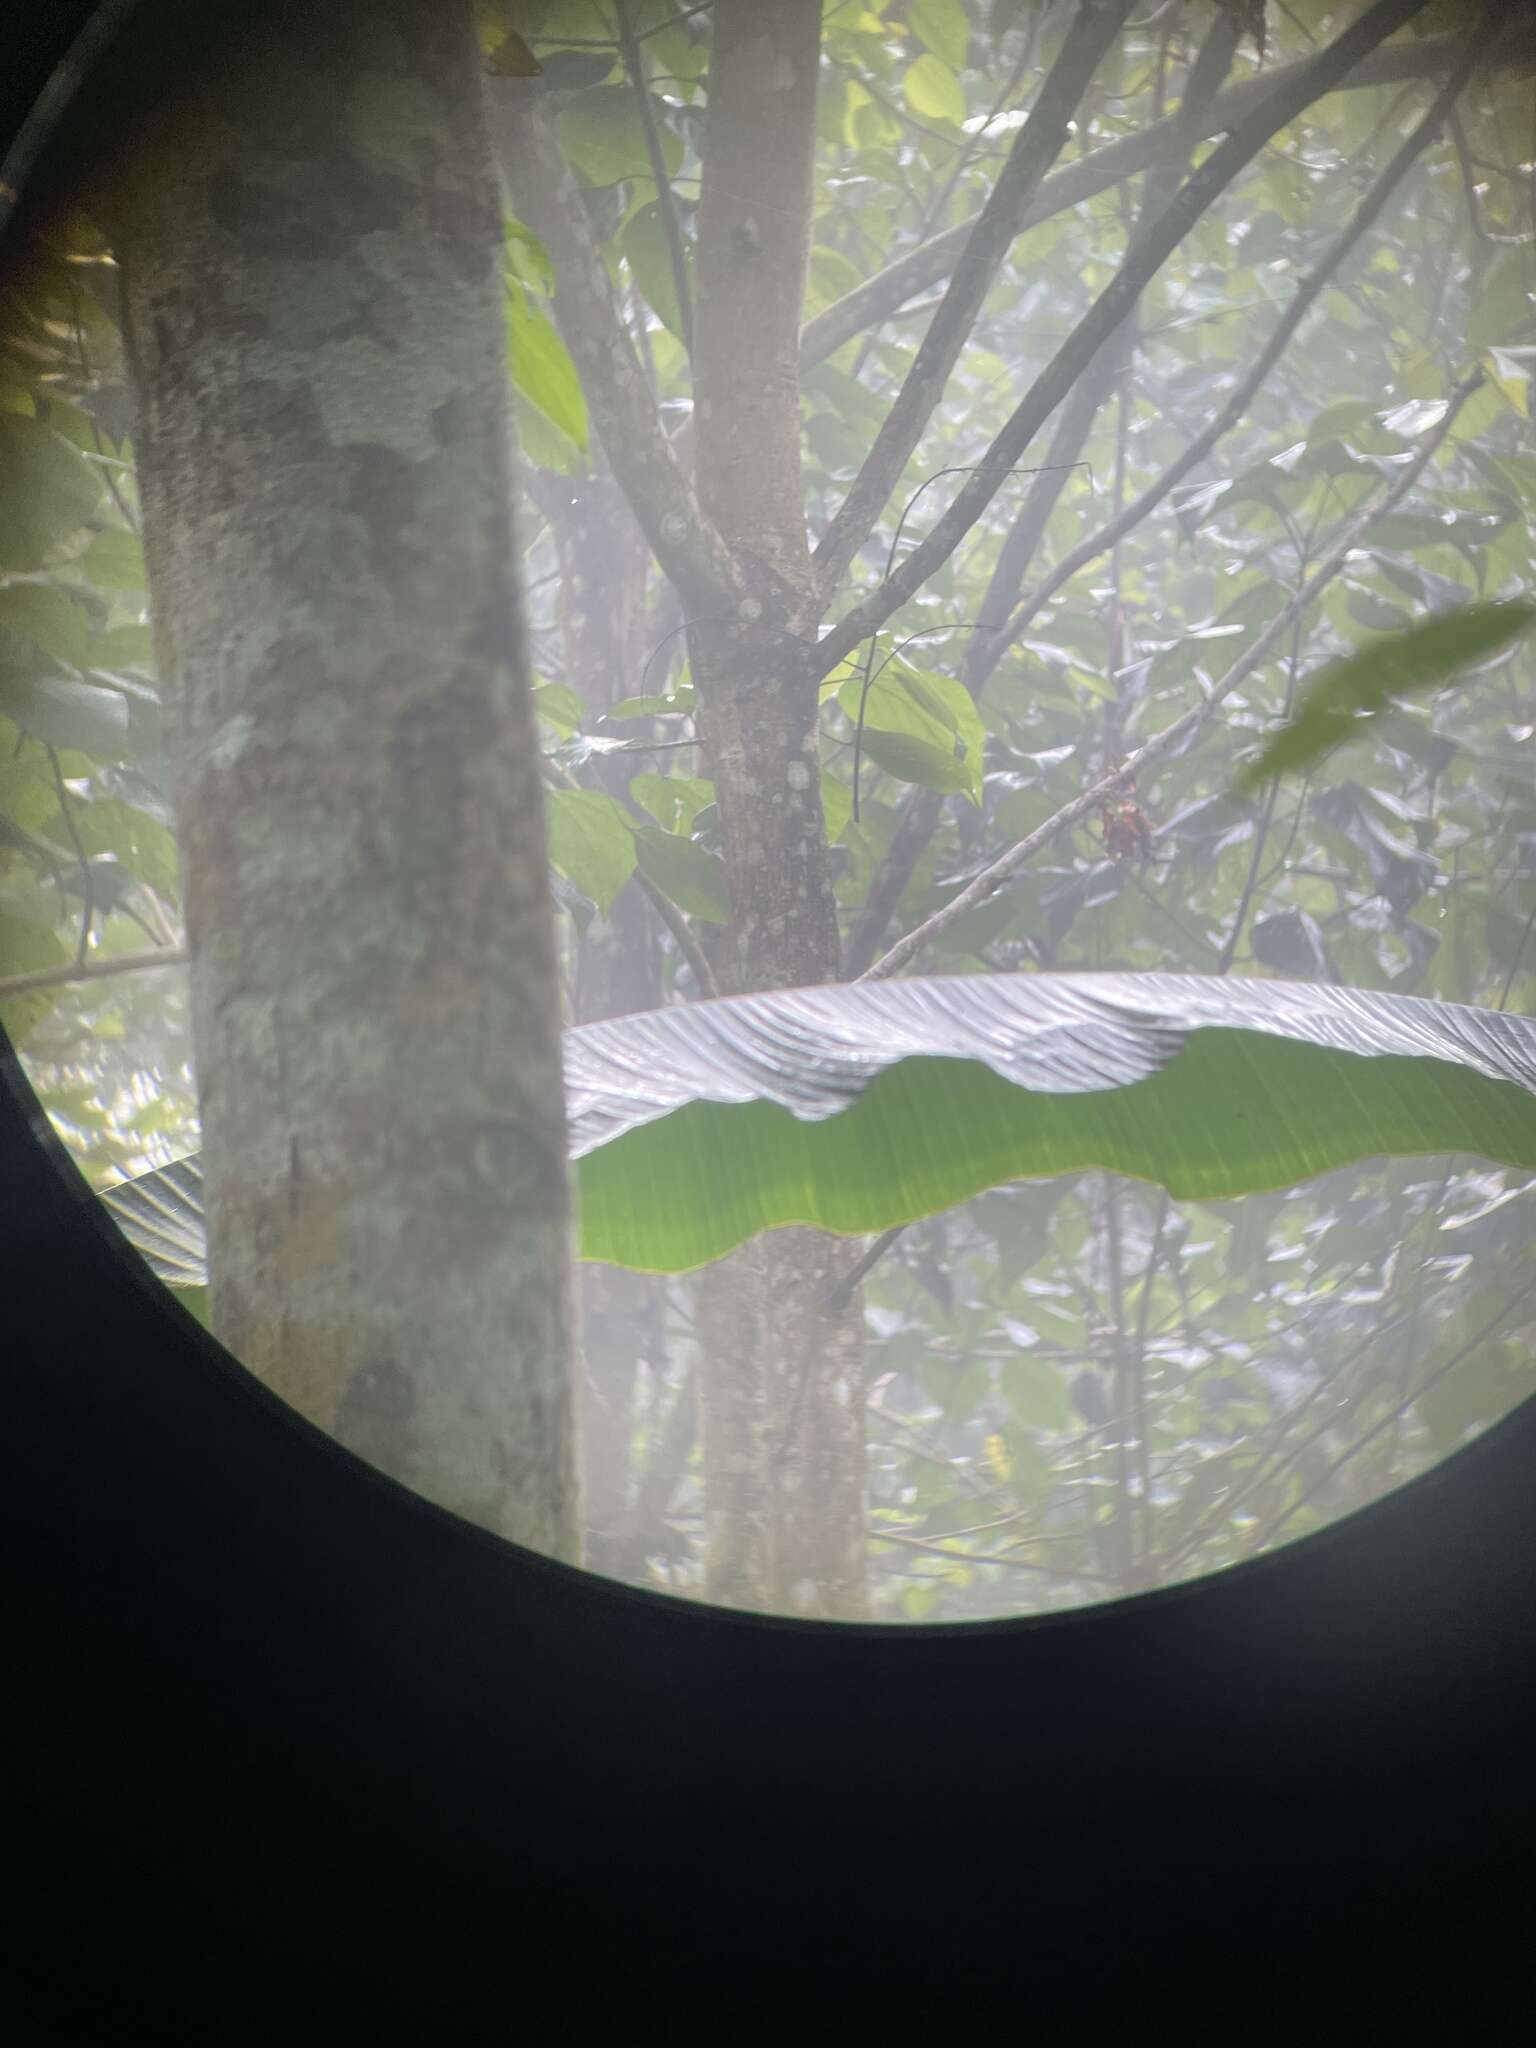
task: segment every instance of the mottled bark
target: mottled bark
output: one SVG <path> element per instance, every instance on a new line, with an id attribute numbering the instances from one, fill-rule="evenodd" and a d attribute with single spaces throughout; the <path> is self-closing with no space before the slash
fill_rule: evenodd
<path id="1" fill-rule="evenodd" d="M 213 1323 L 222 1340 L 287 1401 L 389 1474 L 475 1522 L 545 1552 L 574 1556 L 577 1529 L 564 1126 L 542 811 L 510 526 L 501 228 L 469 0 L 335 0 L 324 8 L 277 7 L 205 69 L 196 96 L 160 112 L 136 153 L 120 231 L 153 619 L 168 705 L 172 776 L 185 878 L 210 1230 Z"/>
<path id="2" fill-rule="evenodd" d="M 763 1612 L 773 1606 L 776 1503 L 769 1434 L 770 1348 L 765 1339 L 765 1301 L 761 1240 L 749 1244 L 700 1274 L 695 1292 L 695 1322 L 699 1348 L 698 1402 L 704 1478 L 706 1596 L 717 1604 Z"/>
<path id="3" fill-rule="evenodd" d="M 771 1363 L 767 1391 L 770 1463 L 775 1485 L 775 1542 L 769 1605 L 777 1611 L 830 1619 L 859 1618 L 867 1613 L 867 1545 L 865 1527 L 865 1440 L 862 1292 L 837 1287 L 858 1256 L 858 1245 L 808 1228 L 770 1232 L 761 1245 L 763 1320 Z"/>
<path id="4" fill-rule="evenodd" d="M 809 590 L 808 546 L 800 465 L 799 333 L 813 213 L 815 124 L 821 0 L 719 0 L 714 12 L 708 107 L 702 146 L 695 313 L 695 463 L 701 506 L 741 562 L 743 550 L 758 570 L 783 577 L 792 604 Z"/>
<path id="5" fill-rule="evenodd" d="M 502 176 L 517 216 L 541 238 L 553 262 L 555 318 L 581 378 L 591 418 L 608 460 L 662 569 L 694 610 L 715 610 L 733 584 L 728 553 L 704 519 L 663 429 L 635 347 L 619 311 L 614 285 L 589 223 L 580 186 L 559 151 L 545 93 L 539 82 L 497 77 L 488 83 L 493 140 Z"/>
<path id="6" fill-rule="evenodd" d="M 701 619 L 689 634 L 699 733 L 716 791 L 733 912 L 729 944 L 716 969 L 728 989 L 816 984 L 838 977 L 839 939 L 821 804 L 816 693 L 804 656 L 820 612 L 810 562 L 801 473 L 798 340 L 811 226 L 820 0 L 721 0 L 715 11 L 708 111 L 703 142 L 694 325 L 696 483 L 703 513 L 730 549 L 737 594 L 733 617 Z M 815 1304 L 847 1247 L 811 1231 L 775 1232 L 700 1278 L 700 1418 L 706 1481 L 707 1591 L 726 1604 L 857 1618 L 866 1611 L 863 1516 L 864 1456 L 857 1300 L 840 1314 L 836 1344 Z M 793 1440 L 783 1455 L 788 1387 L 799 1388 Z"/>
<path id="7" fill-rule="evenodd" d="M 810 239 L 820 0 L 790 0 L 768 9 L 747 0 L 723 0 L 716 12 L 702 161 L 695 329 L 695 467 L 701 506 L 730 549 L 742 599 L 735 621 L 703 621 L 691 632 L 690 651 L 699 694 L 698 728 L 717 793 L 734 917 L 726 984 L 735 989 L 825 981 L 838 973 L 837 924 L 825 851 L 816 733 L 817 699 L 801 655 L 818 617 L 805 520 L 798 379 L 798 333 Z"/>

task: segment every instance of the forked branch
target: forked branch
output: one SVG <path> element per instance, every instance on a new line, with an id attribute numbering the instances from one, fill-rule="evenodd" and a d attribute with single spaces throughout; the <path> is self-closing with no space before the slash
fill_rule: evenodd
<path id="1" fill-rule="evenodd" d="M 1275 91 L 1216 148 L 1129 252 L 1115 276 L 1055 355 L 987 450 L 981 464 L 927 538 L 896 568 L 892 576 L 819 641 L 813 672 L 822 677 L 898 609 L 940 568 L 981 516 L 999 487 L 997 471 L 1016 462 L 1077 379 L 1082 367 L 1130 313 L 1143 288 L 1202 215 L 1271 138 L 1396 29 L 1421 11 L 1427 0 L 1378 0 L 1371 8 L 1284 87 Z"/>
<path id="2" fill-rule="evenodd" d="M 872 530 L 939 402 L 984 301 L 1043 178 L 1066 142 L 1070 123 L 1097 66 L 1129 17 L 1136 0 L 1084 0 L 979 216 L 975 220 L 940 307 L 933 317 L 900 389 L 846 497 L 815 550 L 814 563 L 824 588 L 835 586 Z"/>

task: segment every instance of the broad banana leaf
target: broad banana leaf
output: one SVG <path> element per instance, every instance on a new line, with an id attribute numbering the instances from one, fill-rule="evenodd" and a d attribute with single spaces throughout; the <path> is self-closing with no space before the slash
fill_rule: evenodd
<path id="1" fill-rule="evenodd" d="M 1178 1198 L 1216 1198 L 1287 1187 L 1359 1158 L 1457 1152 L 1536 1170 L 1536 1020 L 1438 1001 L 1295 983 L 1169 975 L 1013 975 L 926 978 L 775 991 L 675 1007 L 571 1029 L 564 1042 L 571 1153 L 577 1164 L 582 1256 L 644 1270 L 682 1272 L 710 1262 L 766 1228 L 799 1222 L 853 1235 L 931 1215 L 1001 1182 L 1096 1167 L 1158 1183 Z M 111 1190 L 102 1198 L 130 1240 L 170 1284 L 193 1287 L 205 1279 L 201 1187 L 196 1156 Z"/>

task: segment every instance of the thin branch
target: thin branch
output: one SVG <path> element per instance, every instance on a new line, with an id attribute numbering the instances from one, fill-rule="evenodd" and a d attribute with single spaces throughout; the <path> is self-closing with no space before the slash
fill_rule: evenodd
<path id="1" fill-rule="evenodd" d="M 620 52 L 636 99 L 652 176 L 657 190 L 657 203 L 669 255 L 677 301 L 682 338 L 686 350 L 692 355 L 692 310 L 684 241 L 647 84 L 644 59 L 631 22 L 628 0 L 614 0 Z"/>
<path id="2" fill-rule="evenodd" d="M 1205 212 L 1271 138 L 1381 40 L 1421 11 L 1427 0 L 1378 0 L 1320 56 L 1302 68 L 1289 87 L 1274 92 L 1211 153 L 1126 257 L 1115 276 L 1046 367 L 984 454 L 985 467 L 1015 463 L 1076 381 L 1082 367 L 1131 313 L 1144 286 Z M 946 562 L 989 505 L 999 486 L 986 473 L 973 475 L 927 537 L 885 583 L 825 635 L 819 644 L 813 674 L 823 675 L 912 596 Z"/>
<path id="3" fill-rule="evenodd" d="M 903 805 L 887 853 L 877 868 L 844 947 L 844 972 L 847 979 L 859 979 L 869 967 L 920 858 L 929 845 L 945 801 L 942 793 L 914 786 Z"/>
<path id="4" fill-rule="evenodd" d="M 634 879 L 661 921 L 679 946 L 692 972 L 701 995 L 706 998 L 716 998 L 720 992 L 708 962 L 692 933 L 683 914 L 645 872 L 637 867 L 634 871 Z"/>
<path id="5" fill-rule="evenodd" d="M 917 232 L 918 245 L 926 243 L 944 214 L 959 181 L 971 164 L 992 124 L 1010 104 L 1033 63 L 1038 20 L 1038 16 L 1019 54 L 1013 71 L 979 128 L 973 132 L 937 195 L 925 211 Z M 908 305 L 892 318 L 927 317 L 944 302 L 943 291 L 928 299 Z M 868 328 L 849 373 L 857 380 L 877 340 L 875 329 Z"/>
<path id="6" fill-rule="evenodd" d="M 1532 910 L 1526 921 L 1516 952 L 1502 989 L 1496 1008 L 1501 1011 L 1505 1009 L 1515 981 L 1521 967 L 1529 940 L 1536 923 L 1536 904 L 1533 904 Z"/>
<path id="7" fill-rule="evenodd" d="M 1132 11 L 1136 0 L 1084 0 L 1047 78 L 972 229 L 941 304 L 844 502 L 824 533 L 812 559 L 824 590 L 838 581 L 868 537 L 929 422 L 1030 203 L 1066 141 L 1070 123 L 1097 66 Z"/>
<path id="8" fill-rule="evenodd" d="M 75 961 L 77 968 L 85 961 L 89 947 L 92 924 L 95 912 L 94 873 L 80 836 L 71 798 L 61 768 L 57 750 L 50 743 L 46 748 L 61 812 L 80 873 L 83 902 L 80 930 Z"/>
<path id="9" fill-rule="evenodd" d="M 66 967 L 42 969 L 0 979 L 0 1002 L 47 987 L 83 982 L 155 968 L 188 964 L 191 955 L 185 947 L 162 947 L 143 952 L 77 961 Z"/>
<path id="10" fill-rule="evenodd" d="M 1470 159 L 1465 133 L 1459 116 L 1452 115 L 1449 126 L 1462 176 L 1463 188 L 1471 229 L 1475 238 L 1486 242 L 1488 238 L 1483 222 L 1478 198 L 1476 173 Z"/>
<path id="11" fill-rule="evenodd" d="M 716 0 L 700 0 L 698 4 L 678 10 L 650 27 L 638 32 L 637 40 L 644 41 L 701 14 L 710 12 Z M 610 50 L 615 47 L 615 38 L 598 38 L 552 33 L 547 36 L 537 36 L 535 40 L 548 42 L 559 49 L 579 49 Z"/>
<path id="12" fill-rule="evenodd" d="M 1227 76 L 1241 31 L 1234 16 L 1219 12 L 1196 54 L 1174 124 L 1184 147 L 1149 171 L 1128 245 L 1128 254 L 1165 210 L 1187 170 L 1204 117 Z M 1064 484 L 1046 477 L 1033 486 L 1000 555 L 981 610 L 988 619 L 1010 615 Z M 1136 338 L 1128 321 L 1117 341 L 1101 348 L 1085 369 L 1059 419 L 1049 455 L 1052 463 L 1071 461 L 1083 451 L 1098 411 L 1133 354 Z M 967 646 L 961 678 L 976 696 L 996 666 L 997 656 L 992 639 L 978 639 Z M 1123 491 L 1117 483 L 1114 516 L 1123 512 Z"/>
<path id="13" fill-rule="evenodd" d="M 911 298 L 944 280 L 959 261 L 975 222 L 974 215 L 926 241 L 827 307 L 803 328 L 801 342 L 802 371 L 826 359 L 863 330 L 896 314 Z M 1045 179 L 1019 225 L 1022 233 L 1094 197 L 1180 150 L 1177 112 L 1160 123 L 1108 144 Z M 1458 33 L 1373 51 L 1328 90 L 1348 91 L 1439 76 L 1464 53 L 1467 38 Z M 1202 139 L 1225 132 L 1315 60 L 1306 58 L 1239 83 L 1218 96 L 1201 123 Z M 1490 61 L 1523 62 L 1518 40 L 1511 32 L 1499 50 L 1485 53 Z"/>
<path id="14" fill-rule="evenodd" d="M 1280 777 L 1275 777 L 1267 785 L 1245 879 L 1231 927 L 1220 951 L 1216 972 L 1219 976 L 1227 974 L 1232 966 L 1256 892 L 1280 787 Z M 1300 675 L 1301 622 L 1299 614 L 1293 628 L 1285 696 L 1281 708 L 1282 723 L 1290 718 Z"/>
<path id="15" fill-rule="evenodd" d="M 633 1536 L 642 1542 L 663 1523 L 684 1473 L 697 1429 L 697 1386 L 695 1369 L 689 1365 L 671 1403 L 660 1436 L 645 1467 L 628 1520 Z"/>
<path id="16" fill-rule="evenodd" d="M 897 1225 L 888 1229 L 877 1238 L 826 1291 L 820 1303 L 821 1313 L 828 1315 L 838 1314 L 850 1301 L 854 1291 L 874 1266 L 892 1247 L 907 1226 Z"/>
<path id="17" fill-rule="evenodd" d="M 705 516 L 666 436 L 620 310 L 604 259 L 592 231 L 583 195 L 553 136 L 536 81 L 487 79 L 492 139 L 517 215 L 541 238 L 555 269 L 555 319 L 580 373 L 584 392 L 611 467 L 661 568 L 693 610 L 735 601 L 735 578 L 728 550 Z"/>
<path id="18" fill-rule="evenodd" d="M 1244 1555 L 1252 1555 L 1272 1542 L 1280 1530 L 1330 1481 L 1344 1464 L 1354 1457 L 1383 1429 L 1389 1426 L 1467 1358 L 1536 1289 L 1536 1278 L 1521 1288 L 1513 1298 L 1446 1361 L 1431 1372 L 1359 1438 L 1333 1459 L 1314 1483 L 1254 1534 Z"/>
<path id="19" fill-rule="evenodd" d="M 1152 763 L 1179 749 L 1213 716 L 1218 706 L 1268 658 L 1272 649 L 1295 620 L 1329 584 L 1372 527 L 1404 498 L 1440 447 L 1465 402 L 1485 379 L 1477 368 L 1456 386 L 1442 419 L 1381 500 L 1355 517 L 1308 581 L 1276 615 L 1202 701 L 1147 742 L 1113 770 L 1060 808 L 1052 817 L 996 859 L 948 904 L 901 940 L 858 979 L 888 979 L 976 905 L 986 900 L 1041 848 L 1089 814 Z"/>
<path id="20" fill-rule="evenodd" d="M 632 872 L 632 877 L 663 924 L 677 943 L 695 977 L 696 984 L 704 997 L 715 998 L 720 992 L 708 962 L 681 912 L 643 870 L 637 866 Z M 563 790 L 580 792 L 583 786 L 552 756 L 542 754 L 540 764 L 547 780 Z"/>
<path id="21" fill-rule="evenodd" d="M 960 679 L 975 698 L 997 664 L 993 649 L 1032 562 L 1071 468 L 1089 466 L 1078 461 L 1099 409 L 1122 366 L 1123 348 L 1115 341 L 1100 349 L 1074 386 L 1054 430 L 1047 458 L 1002 546 L 981 607 L 984 622 L 961 658 Z M 946 798 L 939 792 L 914 789 L 858 913 L 845 950 L 846 974 L 856 978 L 871 963 L 916 865 L 937 826 Z M 1235 43 L 1235 29 L 1221 16 L 1203 44 L 1178 118 L 1190 128 L 1224 73 L 1215 71 L 1216 59 Z M 1140 210 L 1138 226 L 1151 221 L 1173 195 L 1163 181 L 1177 182 L 1184 159 L 1174 156 L 1151 179 Z M 1195 85 L 1203 75 L 1199 97 Z"/>
<path id="22" fill-rule="evenodd" d="M 1303 280 L 1252 367 L 1215 418 L 1122 513 L 1070 550 L 1016 610 L 1001 633 L 977 652 L 986 664 L 978 688 L 1058 591 L 1084 567 L 1104 553 L 1149 516 L 1242 418 L 1314 304 L 1381 213 L 1412 165 L 1433 140 L 1479 59 L 1480 41 L 1475 35 L 1464 43 L 1460 60 L 1423 118 L 1377 178 L 1349 224 L 1314 270 Z"/>
<path id="23" fill-rule="evenodd" d="M 946 1549 L 940 1544 L 897 1532 L 885 1526 L 871 1523 L 866 1525 L 866 1535 L 877 1541 L 896 1545 L 941 1558 L 952 1564 L 970 1567 L 985 1566 L 1026 1571 L 1063 1581 L 1102 1584 L 1113 1583 L 1105 1575 L 1091 1570 L 1066 1569 L 1044 1565 L 1004 1554 L 971 1553 Z"/>
<path id="24" fill-rule="evenodd" d="M 972 631 L 993 630 L 987 621 L 970 621 L 922 629 L 898 643 L 876 670 L 877 639 L 871 636 L 864 666 L 855 735 L 852 780 L 852 816 L 855 823 L 860 821 L 860 772 L 867 701 L 873 682 L 890 662 L 915 640 L 939 631 Z M 931 485 L 946 476 L 973 473 L 978 465 L 953 465 L 934 472 L 922 481 L 910 495 L 897 522 L 887 553 L 885 576 L 888 580 L 897 557 L 907 520 L 918 500 Z M 1040 475 L 1040 469 L 1015 464 L 1005 474 Z M 1087 467 L 1092 487 L 1091 465 L 1075 462 L 1065 466 L 1070 468 Z"/>

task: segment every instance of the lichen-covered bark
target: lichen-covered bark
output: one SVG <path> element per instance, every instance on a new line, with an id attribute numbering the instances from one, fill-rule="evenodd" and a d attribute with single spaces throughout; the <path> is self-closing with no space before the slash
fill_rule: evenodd
<path id="1" fill-rule="evenodd" d="M 862 1298 L 856 1289 L 843 1299 L 837 1284 L 858 1256 L 858 1245 L 809 1228 L 769 1232 L 761 1242 L 763 1322 L 770 1363 L 767 1394 L 770 1469 L 774 1484 L 774 1531 L 770 1606 L 777 1611 L 825 1619 L 859 1619 L 868 1615 Z"/>
<path id="2" fill-rule="evenodd" d="M 734 920 L 717 971 L 723 987 L 739 990 L 823 983 L 839 975 L 839 932 L 825 842 L 816 729 L 818 698 L 805 657 L 821 609 L 810 564 L 800 463 L 799 332 L 812 214 L 820 0 L 720 0 L 714 15 L 708 110 L 703 140 L 694 322 L 694 447 L 699 503 L 730 551 L 736 586 L 734 617 L 706 616 L 689 633 L 699 735 L 716 792 Z M 698 1292 L 709 1596 L 724 1603 L 856 1620 L 865 1612 L 863 1398 L 857 1301 L 832 1320 L 817 1305 L 847 1246 L 809 1230 L 774 1233 L 702 1276 Z"/>
<path id="3" fill-rule="evenodd" d="M 701 156 L 694 347 L 696 465 L 702 508 L 729 545 L 803 590 L 808 554 L 800 465 L 799 332 L 813 211 L 815 122 L 822 0 L 718 0 L 713 15 L 708 107 Z"/>
<path id="4" fill-rule="evenodd" d="M 331 0 L 325 8 L 271 8 L 142 139 L 119 217 L 145 531 L 186 888 L 216 1332 L 249 1367 L 301 1412 L 394 1477 L 478 1523 L 548 1553 L 576 1554 L 566 1177 L 555 982 L 536 747 L 513 574 L 499 203 L 480 107 L 480 65 L 469 0 Z"/>

